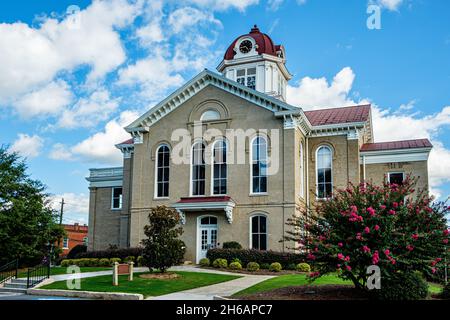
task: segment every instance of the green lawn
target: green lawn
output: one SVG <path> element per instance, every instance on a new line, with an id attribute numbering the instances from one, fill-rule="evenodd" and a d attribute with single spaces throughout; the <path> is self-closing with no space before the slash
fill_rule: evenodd
<path id="1" fill-rule="evenodd" d="M 239 292 L 233 295 L 237 296 L 257 293 L 271 290 L 283 287 L 294 286 L 300 286 L 304 285 L 309 284 L 308 280 L 304 274 L 291 274 L 287 275 L 282 275 L 275 278 L 269 279 Z M 317 280 L 312 283 L 312 285 L 339 284 L 342 285 L 353 285 L 352 281 L 345 281 L 339 278 L 335 275 L 327 275 L 317 279 Z M 440 293 L 442 289 L 442 286 L 433 283 L 429 283 L 429 293 Z"/>
<path id="2" fill-rule="evenodd" d="M 80 269 L 81 273 L 90 272 L 103 271 L 108 270 L 112 270 L 112 268 L 110 267 L 81 267 Z M 66 274 L 67 272 L 67 268 L 65 267 L 52 267 L 51 270 L 51 275 L 57 275 Z M 23 278 L 27 277 L 27 272 L 25 271 L 21 271 L 23 272 L 19 272 L 18 276 L 19 278 Z"/>
<path id="3" fill-rule="evenodd" d="M 151 296 L 157 296 L 170 293 L 219 283 L 232 280 L 241 276 L 224 275 L 220 274 L 189 272 L 175 272 L 182 277 L 168 280 L 150 279 L 144 279 L 139 277 L 140 273 L 135 273 L 133 282 L 127 281 L 127 275 L 119 276 L 119 286 L 112 286 L 112 275 L 87 278 L 81 279 L 81 291 L 111 292 L 118 292 L 142 294 L 146 297 Z M 67 290 L 66 281 L 58 281 L 42 287 L 39 289 L 62 289 Z"/>

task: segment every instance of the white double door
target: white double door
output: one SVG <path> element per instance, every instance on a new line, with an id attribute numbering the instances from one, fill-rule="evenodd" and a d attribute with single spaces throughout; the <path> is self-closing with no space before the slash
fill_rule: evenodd
<path id="1" fill-rule="evenodd" d="M 209 249 L 212 249 L 217 247 L 217 225 L 213 225 L 203 226 L 202 225 L 199 227 L 198 252 L 197 261 L 198 263 L 201 259 L 206 257 L 206 254 Z"/>

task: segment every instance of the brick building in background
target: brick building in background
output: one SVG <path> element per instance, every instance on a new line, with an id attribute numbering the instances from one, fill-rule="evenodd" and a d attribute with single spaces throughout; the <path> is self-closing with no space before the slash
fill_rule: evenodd
<path id="1" fill-rule="evenodd" d="M 63 224 L 64 230 L 66 231 L 66 235 L 61 242 L 59 246 L 63 250 L 61 255 L 67 255 L 73 247 L 77 245 L 82 244 L 88 245 L 88 227 L 86 224 L 82 225 L 76 223 L 72 225 L 68 224 Z"/>

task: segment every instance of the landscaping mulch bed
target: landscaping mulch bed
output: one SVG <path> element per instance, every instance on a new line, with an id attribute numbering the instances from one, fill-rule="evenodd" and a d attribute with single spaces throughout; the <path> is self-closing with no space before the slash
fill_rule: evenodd
<path id="1" fill-rule="evenodd" d="M 351 286 L 345 285 L 326 285 L 312 286 L 306 285 L 308 286 L 299 286 L 285 287 L 263 292 L 248 295 L 240 296 L 239 299 L 244 300 L 367 300 L 368 298 L 365 293 Z"/>
<path id="2" fill-rule="evenodd" d="M 257 271 L 248 271 L 245 269 L 240 270 L 236 270 L 225 268 L 204 267 L 200 267 L 200 269 L 205 269 L 221 271 L 236 273 L 246 274 L 257 275 L 267 275 L 276 276 L 288 274 L 300 274 L 302 273 L 294 270 L 282 270 L 279 272 L 273 272 L 266 269 L 261 269 Z M 310 273 L 306 273 L 304 274 L 308 274 Z"/>
<path id="3" fill-rule="evenodd" d="M 147 279 L 154 279 L 165 280 L 176 279 L 180 277 L 180 275 L 176 273 L 168 272 L 166 273 L 148 273 L 139 275 L 140 278 Z"/>

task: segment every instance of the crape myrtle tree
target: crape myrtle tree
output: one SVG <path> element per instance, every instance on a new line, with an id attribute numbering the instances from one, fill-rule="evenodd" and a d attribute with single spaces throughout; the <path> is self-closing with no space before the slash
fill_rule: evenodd
<path id="1" fill-rule="evenodd" d="M 49 244 L 53 244 L 64 235 L 64 231 L 57 221 L 57 214 L 50 208 L 49 197 L 45 192 L 45 187 L 40 181 L 31 179 L 26 171 L 27 167 L 25 161 L 16 153 L 8 151 L 6 147 L 0 145 L 0 266 L 18 257 L 21 264 L 32 264 L 40 262 L 49 252 Z"/>
<path id="2" fill-rule="evenodd" d="M 384 183 L 381 187 L 370 183 L 362 183 L 356 186 L 351 184 L 344 190 L 337 190 L 330 200 L 321 202 L 316 209 L 316 213 L 310 213 L 289 219 L 290 231 L 286 232 L 285 240 L 296 242 L 300 247 L 304 248 L 307 259 L 316 269 L 310 276 L 312 280 L 329 273 L 338 272 L 343 279 L 351 280 L 358 289 L 367 290 L 367 266 L 376 265 L 380 267 L 382 283 L 391 279 L 397 274 L 419 271 L 425 274 L 432 274 L 443 268 L 445 259 L 448 255 L 447 246 L 449 239 L 449 232 L 446 222 L 446 216 L 450 211 L 446 204 L 431 204 L 432 198 L 424 191 L 418 192 L 417 196 L 413 197 L 415 181 L 408 176 L 402 185 Z"/>
<path id="3" fill-rule="evenodd" d="M 165 206 L 158 206 L 154 208 L 151 208 L 148 216 L 149 224 L 144 227 L 144 232 L 148 239 L 142 239 L 144 264 L 151 270 L 154 269 L 159 269 L 163 274 L 169 268 L 174 265 L 181 263 L 183 259 L 185 251 L 185 243 L 178 238 L 183 232 L 183 228 L 179 226 L 180 220 L 180 216 L 176 210 Z"/>

